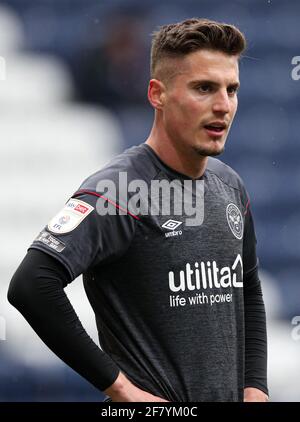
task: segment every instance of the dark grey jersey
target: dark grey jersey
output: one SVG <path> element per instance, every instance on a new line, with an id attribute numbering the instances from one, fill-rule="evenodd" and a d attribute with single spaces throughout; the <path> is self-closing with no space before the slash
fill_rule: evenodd
<path id="1" fill-rule="evenodd" d="M 217 159 L 209 158 L 207 167 L 201 179 L 203 189 L 201 206 L 203 213 L 200 225 L 187 224 L 191 216 L 184 212 L 180 215 L 177 211 L 172 196 L 169 214 L 159 212 L 162 208 L 159 202 L 155 204 L 157 212 L 141 212 L 140 202 L 135 208 L 128 203 L 134 198 L 132 191 L 125 199 L 124 189 L 130 182 L 143 181 L 145 189 L 142 201 L 150 200 L 153 181 L 184 183 L 187 178 L 166 166 L 147 144 L 143 144 L 126 151 L 114 159 L 104 168 L 86 180 L 61 211 L 40 234 L 31 246 L 55 257 L 66 267 L 73 279 L 82 273 L 87 294 L 95 313 L 101 347 L 133 383 L 145 390 L 171 401 L 242 401 L 244 385 L 255 385 L 266 391 L 265 375 L 255 367 L 247 365 L 247 349 L 245 352 L 245 298 L 247 283 L 257 266 L 255 233 L 247 196 L 242 181 L 232 169 Z M 198 195 L 192 180 L 192 203 Z M 102 189 L 107 180 L 111 182 L 111 189 Z"/>

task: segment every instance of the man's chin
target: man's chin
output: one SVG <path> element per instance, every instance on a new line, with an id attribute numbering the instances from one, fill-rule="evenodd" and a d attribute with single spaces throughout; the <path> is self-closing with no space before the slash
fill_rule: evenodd
<path id="1" fill-rule="evenodd" d="M 194 150 L 198 155 L 203 156 L 209 156 L 213 157 L 221 155 L 224 151 L 225 150 L 225 146 L 223 145 L 222 147 L 218 148 L 212 148 L 198 147 L 194 147 Z"/>

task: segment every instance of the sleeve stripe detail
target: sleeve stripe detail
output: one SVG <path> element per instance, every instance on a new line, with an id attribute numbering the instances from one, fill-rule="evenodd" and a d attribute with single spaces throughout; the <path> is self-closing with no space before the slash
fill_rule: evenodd
<path id="1" fill-rule="evenodd" d="M 123 211 L 135 219 L 140 221 L 140 218 L 136 215 L 132 213 L 126 209 L 117 204 L 113 201 L 106 197 L 95 192 L 87 190 L 78 190 L 73 196 L 73 197 L 77 196 L 81 194 L 86 194 L 96 196 L 103 199 L 111 204 L 118 209 L 122 210 Z"/>
<path id="2" fill-rule="evenodd" d="M 250 203 L 250 200 L 249 197 L 246 205 L 246 209 L 245 210 L 244 215 L 246 215 L 248 211 Z"/>

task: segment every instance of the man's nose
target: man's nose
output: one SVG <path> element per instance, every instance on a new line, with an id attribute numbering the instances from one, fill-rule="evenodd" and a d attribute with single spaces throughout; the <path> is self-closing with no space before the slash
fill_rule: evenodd
<path id="1" fill-rule="evenodd" d="M 230 102 L 227 90 L 223 90 L 225 91 L 221 91 L 217 92 L 214 98 L 213 107 L 213 111 L 216 112 L 225 114 L 230 112 Z"/>

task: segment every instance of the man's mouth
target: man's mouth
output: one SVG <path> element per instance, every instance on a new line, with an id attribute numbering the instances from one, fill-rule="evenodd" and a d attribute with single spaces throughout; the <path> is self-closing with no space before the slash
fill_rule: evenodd
<path id="1" fill-rule="evenodd" d="M 211 123 L 204 125 L 204 127 L 209 136 L 215 137 L 219 137 L 223 135 L 224 134 L 227 127 L 227 124 L 224 122 L 211 122 Z"/>

